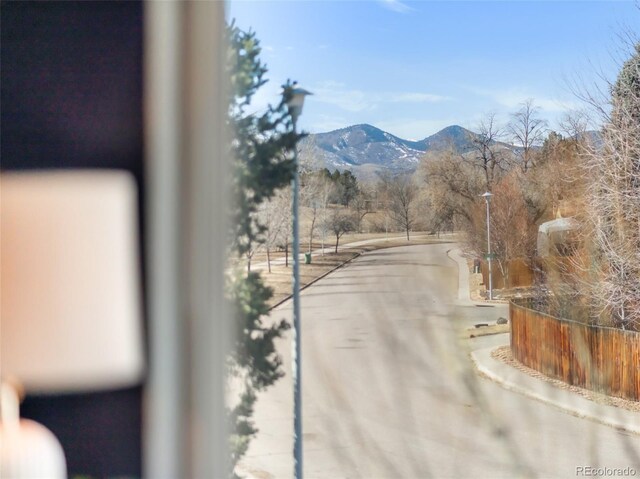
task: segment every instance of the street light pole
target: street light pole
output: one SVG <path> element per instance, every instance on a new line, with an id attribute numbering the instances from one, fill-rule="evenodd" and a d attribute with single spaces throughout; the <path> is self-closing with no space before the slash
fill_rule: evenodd
<path id="1" fill-rule="evenodd" d="M 301 378 L 302 374 L 301 365 L 301 339 L 300 316 L 300 287 L 299 264 L 300 258 L 299 243 L 299 173 L 297 148 L 294 148 L 294 175 L 292 181 L 292 205 L 293 263 L 293 317 L 292 352 L 292 375 L 294 398 L 294 443 L 293 447 L 294 461 L 294 478 L 303 479 L 302 416 Z M 287 103 L 292 119 L 294 133 L 297 133 L 297 121 L 302 111 L 305 96 L 312 93 L 299 88 L 294 88 L 291 93 L 291 97 Z"/>
<path id="2" fill-rule="evenodd" d="M 294 154 L 295 168 L 292 183 L 293 198 L 292 203 L 292 213 L 293 223 L 292 227 L 293 237 L 293 328 L 292 361 L 292 374 L 294 398 L 294 478 L 302 479 L 302 466 L 303 462 L 302 451 L 302 417 L 301 405 L 302 401 L 301 394 L 301 372 L 300 302 L 299 291 L 300 293 L 299 270 L 300 255 L 299 248 L 299 176 L 297 148 L 294 148 Z M 297 132 L 297 115 L 292 114 L 294 132 Z"/>
<path id="3" fill-rule="evenodd" d="M 490 230 L 490 200 L 493 195 L 489 192 L 485 192 L 482 196 L 486 201 L 486 211 L 487 233 L 487 244 L 488 252 L 487 256 L 488 264 L 489 288 L 489 300 L 493 300 L 492 289 L 492 257 L 491 253 Z"/>

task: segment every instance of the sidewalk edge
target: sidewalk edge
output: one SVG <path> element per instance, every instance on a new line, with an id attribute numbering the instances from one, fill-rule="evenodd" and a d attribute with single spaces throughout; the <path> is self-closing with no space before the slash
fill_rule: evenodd
<path id="1" fill-rule="evenodd" d="M 595 414 L 576 407 L 570 407 L 563 402 L 534 391 L 529 388 L 519 385 L 509 380 L 494 372 L 491 368 L 484 364 L 479 360 L 478 356 L 482 354 L 490 354 L 497 347 L 493 347 L 472 351 L 470 355 L 476 370 L 506 389 L 544 403 L 577 417 L 587 419 L 620 430 L 640 435 L 640 424 L 630 424 L 621 419 L 613 418 Z M 575 398 L 585 401 L 589 401 L 594 407 L 607 408 L 615 408 L 615 406 L 610 406 L 602 405 L 585 398 L 582 398 L 576 395 Z M 636 414 L 634 412 L 623 410 L 619 410 L 619 414 Z M 564 391 L 569 395 L 574 395 L 574 392 Z M 539 379 L 530 378 L 537 381 L 543 381 Z M 547 385 L 551 388 L 555 386 Z"/>

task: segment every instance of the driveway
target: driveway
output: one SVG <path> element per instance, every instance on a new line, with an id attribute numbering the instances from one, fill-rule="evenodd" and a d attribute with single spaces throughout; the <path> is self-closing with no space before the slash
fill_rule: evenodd
<path id="1" fill-rule="evenodd" d="M 640 477 L 640 438 L 570 415 L 539 402 L 501 388 L 493 382 L 480 378 L 472 369 L 468 355 L 471 348 L 486 348 L 498 340 L 493 336 L 462 341 L 459 331 L 476 322 L 494 321 L 507 313 L 505 307 L 480 308 L 457 302 L 458 280 L 456 264 L 445 255 L 452 245 L 440 244 L 385 249 L 367 253 L 306 289 L 302 295 L 302 323 L 304 464 L 305 478 L 406 478 L 451 477 L 457 478 L 576 477 L 577 467 L 633 467 Z M 285 363 L 286 376 L 258 399 L 255 418 L 259 431 L 241 465 L 241 470 L 259 478 L 292 478 L 292 393 L 290 377 L 290 336 L 278 344 Z M 291 317 L 291 305 L 289 301 L 273 311 L 274 318 Z"/>

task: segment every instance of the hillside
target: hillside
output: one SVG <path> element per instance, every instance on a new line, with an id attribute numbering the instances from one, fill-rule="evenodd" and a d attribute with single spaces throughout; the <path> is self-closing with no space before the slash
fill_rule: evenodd
<path id="1" fill-rule="evenodd" d="M 452 125 L 420 141 L 405 140 L 368 124 L 360 124 L 325 133 L 311 134 L 300 143 L 299 152 L 301 161 L 308 162 L 318 168 L 325 167 L 331 170 L 337 169 L 342 170 L 348 169 L 361 179 L 374 178 L 378 172 L 388 171 L 392 173 L 413 172 L 426 152 L 439 151 L 452 147 L 462 153 L 471 149 L 472 139 L 476 134 L 460 126 Z"/>

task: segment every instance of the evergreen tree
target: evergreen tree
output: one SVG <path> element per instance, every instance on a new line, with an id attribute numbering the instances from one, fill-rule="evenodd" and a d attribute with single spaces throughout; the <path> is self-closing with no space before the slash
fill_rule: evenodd
<path id="1" fill-rule="evenodd" d="M 346 170 L 342 173 L 337 169 L 331 174 L 328 169 L 325 168 L 320 170 L 320 174 L 328 179 L 334 186 L 333 193 L 331 199 L 332 203 L 342 204 L 340 205 L 348 206 L 358 194 L 360 190 L 356 178 L 350 170 Z"/>
<path id="2" fill-rule="evenodd" d="M 329 170 L 325 167 L 318 171 L 321 176 L 322 177 L 327 180 L 332 180 L 332 176 Z"/>
<path id="3" fill-rule="evenodd" d="M 345 170 L 339 178 L 338 181 L 339 187 L 341 194 L 341 205 L 349 206 L 351 202 L 357 195 L 359 191 L 357 180 L 350 170 Z"/>
<path id="4" fill-rule="evenodd" d="M 294 85 L 287 81 L 281 101 L 275 106 L 269 106 L 264 112 L 248 114 L 247 110 L 255 94 L 267 81 L 264 77 L 268 69 L 259 59 L 261 48 L 254 32 L 244 32 L 233 23 L 227 27 L 228 54 L 227 64 L 231 85 L 228 114 L 229 129 L 233 135 L 230 154 L 232 161 L 232 203 L 230 237 L 230 257 L 241 261 L 245 254 L 264 241 L 265 227 L 258 218 L 258 206 L 273 196 L 277 190 L 289 184 L 293 176 L 295 166 L 292 153 L 302 135 L 294 132 L 292 119 L 286 104 Z M 251 438 L 257 431 L 251 420 L 257 391 L 265 389 L 283 376 L 281 359 L 276 351 L 274 341 L 290 326 L 283 320 L 266 325 L 261 318 L 269 314 L 268 302 L 274 291 L 266 286 L 258 273 L 236 270 L 228 275 L 227 291 L 234 309 L 235 342 L 229 360 L 230 372 L 243 380 L 244 388 L 239 404 L 230 412 L 231 430 L 231 462 L 232 468 L 246 451 Z"/>

